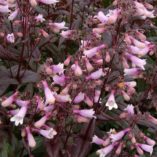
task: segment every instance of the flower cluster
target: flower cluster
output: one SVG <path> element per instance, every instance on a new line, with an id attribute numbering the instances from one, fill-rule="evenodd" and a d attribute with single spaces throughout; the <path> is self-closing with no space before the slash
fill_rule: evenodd
<path id="1" fill-rule="evenodd" d="M 94 15 L 87 18 L 85 25 L 84 32 L 90 32 L 84 35 L 80 30 L 74 29 L 65 22 L 67 20 L 62 20 L 62 22 L 57 22 L 47 19 L 49 15 L 45 16 L 40 13 L 31 17 L 35 22 L 34 27 L 38 26 L 39 37 L 34 41 L 40 44 L 40 37 L 51 40 L 50 32 L 56 35 L 59 39 L 59 44 L 66 41 L 74 41 L 79 39 L 77 52 L 73 56 L 68 54 L 63 62 L 56 64 L 51 58 L 47 58 L 46 62 L 40 66 L 39 71 L 41 80 L 36 85 L 37 89 L 31 98 L 17 90 L 10 97 L 2 97 L 1 105 L 7 114 L 7 118 L 9 118 L 11 123 L 18 127 L 21 132 L 22 137 L 27 141 L 28 146 L 32 148 L 36 146 L 35 136 L 41 135 L 48 139 L 54 139 L 61 136 L 66 137 L 64 145 L 66 145 L 71 131 L 65 136 L 67 125 L 65 121 L 72 119 L 72 122 L 77 125 L 80 123 L 83 125 L 90 124 L 90 122 L 95 121 L 97 126 L 103 120 L 108 121 L 112 120 L 123 129 L 117 133 L 114 129 L 106 133 L 104 137 L 100 138 L 96 135 L 92 134 L 93 137 L 92 142 L 102 147 L 96 152 L 100 157 L 104 157 L 111 153 L 114 153 L 119 156 L 125 148 L 129 147 L 135 152 L 135 156 L 142 155 L 146 152 L 152 154 L 155 141 L 144 134 L 138 127 L 138 126 L 145 117 L 153 124 L 157 124 L 157 119 L 149 114 L 143 115 L 138 108 L 135 109 L 136 102 L 131 100 L 136 94 L 137 79 L 142 78 L 147 65 L 147 61 L 146 56 L 155 54 L 155 47 L 154 43 L 148 40 L 143 30 L 139 29 L 136 25 L 132 28 L 126 24 L 125 10 L 124 10 L 126 3 L 120 0 L 115 0 L 114 7 L 105 12 L 99 11 Z M 20 2 L 15 0 L 2 0 L 0 3 L 0 12 L 7 16 L 8 20 L 19 29 L 21 23 L 17 20 L 21 15 L 22 11 L 20 7 Z M 141 3 L 135 0 L 131 2 L 133 8 L 131 8 L 135 13 L 133 17 L 143 21 L 155 18 L 155 12 L 152 5 L 145 3 Z M 22 32 L 10 32 L 4 35 L 8 44 L 13 45 L 21 38 L 27 41 L 29 28 Z M 29 0 L 29 4 L 34 10 L 43 5 L 55 6 L 60 1 L 56 0 Z M 22 65 L 20 64 L 16 74 L 18 79 L 22 76 L 20 70 Z M 31 25 L 30 20 L 22 21 L 27 28 L 27 21 Z M 29 49 L 22 48 L 22 57 L 26 50 L 29 51 Z"/>

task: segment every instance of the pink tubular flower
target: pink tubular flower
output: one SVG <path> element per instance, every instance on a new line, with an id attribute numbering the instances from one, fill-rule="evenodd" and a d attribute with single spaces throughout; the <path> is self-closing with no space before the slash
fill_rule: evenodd
<path id="1" fill-rule="evenodd" d="M 118 106 L 115 100 L 114 91 L 112 91 L 106 103 L 106 107 L 108 107 L 110 111 L 111 110 L 114 108 L 117 109 L 118 107 Z"/>
<path id="2" fill-rule="evenodd" d="M 96 118 L 96 116 L 94 116 L 95 112 L 93 109 L 88 109 L 76 110 L 76 109 L 72 111 L 76 114 L 78 114 L 84 117 L 89 118 Z"/>
<path id="3" fill-rule="evenodd" d="M 63 94 L 65 95 L 61 94 L 55 94 L 56 101 L 65 103 L 66 102 L 71 102 L 71 98 L 69 94 Z"/>
<path id="4" fill-rule="evenodd" d="M 60 63 L 56 65 L 52 65 L 51 68 L 53 72 L 53 73 L 58 74 L 59 74 L 59 75 L 64 73 L 64 64 Z"/>
<path id="5" fill-rule="evenodd" d="M 36 142 L 31 132 L 29 127 L 26 127 L 27 140 L 28 142 L 29 147 L 34 148 L 36 146 Z"/>
<path id="6" fill-rule="evenodd" d="M 11 13 L 8 18 L 11 22 L 12 21 L 17 17 L 19 10 L 20 9 L 17 9 Z"/>
<path id="7" fill-rule="evenodd" d="M 32 7 L 36 7 L 38 3 L 37 4 L 37 0 L 29 0 L 29 4 L 30 3 Z"/>
<path id="8" fill-rule="evenodd" d="M 85 58 L 85 62 L 87 70 L 90 72 L 94 69 L 94 68 L 87 58 Z"/>
<path id="9" fill-rule="evenodd" d="M 146 65 L 146 60 L 145 59 L 141 59 L 133 55 L 126 53 L 127 58 L 130 60 L 131 60 L 132 63 L 138 67 L 144 70 L 145 70 L 144 65 Z"/>
<path id="10" fill-rule="evenodd" d="M 10 43 L 14 43 L 15 41 L 15 37 L 13 33 L 9 34 L 7 34 L 7 38 L 6 36 L 8 42 Z"/>
<path id="11" fill-rule="evenodd" d="M 15 92 L 15 93 L 3 101 L 2 101 L 1 105 L 4 107 L 8 107 L 9 106 L 13 103 L 14 103 L 15 100 L 18 94 L 18 92 Z"/>
<path id="12" fill-rule="evenodd" d="M 105 28 L 101 27 L 103 28 L 95 28 L 93 29 L 93 33 L 100 34 L 104 32 L 105 30 Z"/>
<path id="13" fill-rule="evenodd" d="M 96 18 L 102 23 L 104 23 L 108 20 L 107 15 L 106 17 L 102 11 L 99 11 L 97 15 L 94 17 Z"/>
<path id="14" fill-rule="evenodd" d="M 68 39 L 72 39 L 73 35 L 75 32 L 74 30 L 68 30 L 66 31 L 62 31 L 60 34 L 63 38 Z"/>
<path id="15" fill-rule="evenodd" d="M 39 14 L 39 15 L 35 17 L 35 19 L 38 23 L 39 22 L 43 23 L 45 20 L 45 19 L 42 14 Z"/>
<path id="16" fill-rule="evenodd" d="M 118 141 L 122 139 L 124 135 L 130 131 L 130 128 L 128 128 L 126 129 L 114 134 L 111 134 L 110 137 L 112 141 L 113 142 L 114 142 Z"/>
<path id="17" fill-rule="evenodd" d="M 127 75 L 132 77 L 135 78 L 140 74 L 141 70 L 138 68 L 132 68 L 128 69 L 124 69 L 124 75 L 126 76 Z"/>
<path id="18" fill-rule="evenodd" d="M 67 66 L 68 66 L 71 60 L 71 56 L 69 55 L 64 62 L 64 65 Z"/>
<path id="19" fill-rule="evenodd" d="M 64 22 L 56 23 L 57 22 L 53 23 L 49 23 L 49 25 L 55 33 L 61 32 L 59 31 L 63 29 L 68 29 L 68 27 L 65 27 L 65 22 L 63 21 Z"/>
<path id="20" fill-rule="evenodd" d="M 134 106 L 131 104 L 127 106 L 124 110 L 125 111 L 130 115 L 133 116 L 135 112 L 134 111 Z"/>
<path id="21" fill-rule="evenodd" d="M 34 125 L 36 128 L 40 128 L 45 124 L 49 117 L 49 114 L 47 114 L 44 116 L 39 120 L 34 123 Z"/>
<path id="22" fill-rule="evenodd" d="M 24 106 L 28 105 L 30 102 L 29 100 L 24 100 L 16 99 L 15 103 L 19 106 L 21 107 Z"/>
<path id="23" fill-rule="evenodd" d="M 53 93 L 48 86 L 47 82 L 46 81 L 42 81 L 42 83 L 44 87 L 44 91 L 46 99 L 45 105 L 46 104 L 54 104 L 55 102 L 55 98 Z"/>
<path id="24" fill-rule="evenodd" d="M 74 72 L 75 76 L 81 76 L 83 72 L 82 71 L 82 70 L 77 61 L 76 60 L 75 65 L 74 63 L 71 67 Z"/>
<path id="25" fill-rule="evenodd" d="M 151 156 L 153 152 L 153 146 L 152 145 L 142 144 L 138 143 L 137 145 L 146 152 L 150 153 Z"/>
<path id="26" fill-rule="evenodd" d="M 10 10 L 8 5 L 0 5 L 0 13 L 7 13 L 11 11 L 12 10 Z"/>
<path id="27" fill-rule="evenodd" d="M 94 135 L 92 139 L 92 143 L 94 143 L 98 145 L 103 145 L 104 141 L 104 140 L 95 135 Z"/>
<path id="28" fill-rule="evenodd" d="M 142 56 L 146 55 L 150 50 L 150 46 L 149 48 L 148 46 L 142 49 L 135 46 L 131 46 L 133 45 L 129 46 L 130 49 L 132 54 L 135 54 L 141 57 Z"/>
<path id="29" fill-rule="evenodd" d="M 100 157 L 106 157 L 113 149 L 115 145 L 114 143 L 112 144 L 111 144 L 104 148 L 98 150 L 97 153 L 99 156 Z"/>
<path id="30" fill-rule="evenodd" d="M 100 97 L 101 91 L 99 90 L 95 90 L 94 102 L 97 103 L 98 103 L 98 101 Z"/>
<path id="31" fill-rule="evenodd" d="M 91 58 L 96 55 L 98 51 L 103 50 L 101 49 L 105 48 L 105 45 L 103 44 L 97 47 L 91 48 L 93 49 L 86 50 L 83 52 L 85 56 L 88 56 L 86 57 Z"/>
<path id="32" fill-rule="evenodd" d="M 155 17 L 154 14 L 154 10 L 152 11 L 148 11 L 144 5 L 143 4 L 136 1 L 133 3 L 135 3 L 136 11 L 136 15 L 140 17 L 142 19 L 146 19 L 147 17 L 150 18 L 154 18 Z"/>
<path id="33" fill-rule="evenodd" d="M 11 122 L 15 122 L 15 124 L 17 127 L 20 123 L 22 126 L 26 113 L 27 113 L 28 105 L 27 103 L 26 105 L 22 106 L 18 113 L 13 116 L 10 120 Z"/>
<path id="34" fill-rule="evenodd" d="M 108 17 L 107 24 L 114 24 L 117 20 L 120 13 L 120 9 L 116 9 L 112 10 L 109 10 L 109 12 L 106 16 Z"/>
<path id="35" fill-rule="evenodd" d="M 40 2 L 48 5 L 55 4 L 60 1 L 58 0 L 37 0 Z"/>
<path id="36" fill-rule="evenodd" d="M 93 102 L 86 94 L 84 101 L 88 106 L 92 107 L 93 106 Z"/>
<path id="37" fill-rule="evenodd" d="M 79 103 L 83 101 L 85 97 L 85 94 L 81 92 L 75 97 L 73 102 L 75 103 Z"/>
<path id="38" fill-rule="evenodd" d="M 144 136 L 144 140 L 150 145 L 153 146 L 157 143 L 155 141 L 150 138 L 146 136 Z"/>
<path id="39" fill-rule="evenodd" d="M 100 77 L 104 76 L 104 73 L 102 68 L 100 69 L 99 69 L 96 71 L 90 74 L 87 78 L 88 80 L 91 79 L 95 80 L 100 78 Z"/>
<path id="40" fill-rule="evenodd" d="M 49 130 L 45 130 L 41 129 L 37 131 L 40 133 L 40 134 L 48 139 L 53 139 L 56 134 L 57 136 L 57 132 L 52 128 L 47 129 Z"/>
<path id="41" fill-rule="evenodd" d="M 53 76 L 53 82 L 54 80 L 53 84 L 58 84 L 56 85 L 64 86 L 65 84 L 65 75 L 64 74 L 59 76 L 57 75 Z"/>
<path id="42" fill-rule="evenodd" d="M 45 105 L 44 104 L 44 100 L 43 102 L 42 98 L 37 95 L 35 97 L 37 105 L 37 109 L 42 110 L 43 110 Z"/>

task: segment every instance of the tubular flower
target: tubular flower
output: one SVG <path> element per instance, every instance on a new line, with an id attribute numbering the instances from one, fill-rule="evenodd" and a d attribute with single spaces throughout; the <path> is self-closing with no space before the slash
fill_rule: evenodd
<path id="1" fill-rule="evenodd" d="M 48 139 L 53 139 L 56 134 L 57 136 L 57 132 L 52 128 L 48 128 L 50 129 L 44 130 L 42 129 L 38 130 L 39 134 L 40 134 Z"/>
<path id="2" fill-rule="evenodd" d="M 26 127 L 27 140 L 28 142 L 29 147 L 34 148 L 36 146 L 36 142 L 31 132 L 29 127 Z"/>
<path id="3" fill-rule="evenodd" d="M 15 93 L 3 101 L 2 101 L 1 105 L 4 107 L 7 107 L 14 103 L 15 100 L 18 94 L 18 92 L 15 92 Z"/>
<path id="4" fill-rule="evenodd" d="M 55 4 L 59 2 L 59 0 L 38 0 L 39 2 L 50 5 L 53 4 Z"/>
<path id="5" fill-rule="evenodd" d="M 22 125 L 27 112 L 29 102 L 27 101 L 26 100 L 26 104 L 21 107 L 18 113 L 13 116 L 10 120 L 11 122 L 15 122 L 15 124 L 17 127 L 20 123 Z"/>
<path id="6" fill-rule="evenodd" d="M 84 117 L 89 118 L 96 118 L 96 116 L 94 116 L 95 112 L 93 109 L 88 109 L 76 110 L 76 109 L 72 111 L 76 114 L 78 114 Z"/>
<path id="7" fill-rule="evenodd" d="M 44 91 L 46 99 L 45 105 L 46 104 L 54 104 L 55 102 L 55 98 L 53 93 L 48 86 L 47 82 L 46 81 L 42 81 L 42 83 L 44 87 Z"/>
<path id="8" fill-rule="evenodd" d="M 106 103 L 106 108 L 107 106 L 109 110 L 112 110 L 113 108 L 117 109 L 118 107 L 118 106 L 115 100 L 114 91 L 112 91 Z"/>

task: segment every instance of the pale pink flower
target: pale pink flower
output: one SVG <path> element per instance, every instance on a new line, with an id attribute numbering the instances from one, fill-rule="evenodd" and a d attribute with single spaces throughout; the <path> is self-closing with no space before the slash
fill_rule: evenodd
<path id="1" fill-rule="evenodd" d="M 16 99 L 16 98 L 18 94 L 18 92 L 15 92 L 15 93 L 11 95 L 11 96 L 7 98 L 3 101 L 2 102 L 1 104 L 3 107 L 7 107 L 13 104 Z"/>
<path id="2" fill-rule="evenodd" d="M 37 0 L 29 0 L 29 4 L 30 3 L 32 7 L 36 7 L 38 3 L 37 4 Z"/>
<path id="3" fill-rule="evenodd" d="M 150 153 L 151 156 L 153 152 L 153 146 L 152 145 L 142 144 L 138 143 L 137 145 L 146 152 Z"/>
<path id="4" fill-rule="evenodd" d="M 41 129 L 38 131 L 40 134 L 48 139 L 53 139 L 56 134 L 57 136 L 57 132 L 52 128 L 50 128 L 46 130 Z"/>
<path id="5" fill-rule="evenodd" d="M 12 21 L 17 17 L 19 10 L 20 9 L 17 9 L 11 13 L 8 17 L 9 20 Z"/>
<path id="6" fill-rule="evenodd" d="M 129 46 L 130 49 L 132 54 L 135 54 L 141 57 L 142 56 L 146 55 L 150 50 L 150 49 L 147 45 L 144 49 L 143 47 L 142 49 L 135 46 L 131 46 L 133 45 Z"/>
<path id="7" fill-rule="evenodd" d="M 134 106 L 131 104 L 127 106 L 124 110 L 125 111 L 130 115 L 133 116 L 135 112 L 134 110 Z"/>
<path id="8" fill-rule="evenodd" d="M 29 147 L 34 148 L 36 146 L 36 142 L 31 132 L 29 127 L 26 127 L 27 140 L 28 142 Z"/>
<path id="9" fill-rule="evenodd" d="M 100 34 L 104 32 L 105 30 L 105 28 L 101 27 L 99 28 L 95 28 L 93 29 L 93 33 Z"/>
<path id="10" fill-rule="evenodd" d="M 130 128 L 128 128 L 126 129 L 114 134 L 111 134 L 110 137 L 113 143 L 114 142 L 121 140 L 124 136 L 126 134 L 130 131 Z"/>
<path id="11" fill-rule="evenodd" d="M 99 90 L 95 90 L 94 102 L 97 103 L 98 103 L 99 97 L 100 99 L 101 91 Z"/>
<path id="12" fill-rule="evenodd" d="M 44 106 L 43 110 L 46 112 L 50 112 L 54 110 L 55 108 L 55 106 L 51 104 L 52 105 Z"/>
<path id="13" fill-rule="evenodd" d="M 24 106 L 28 105 L 30 102 L 31 101 L 27 100 L 16 99 L 15 103 L 19 106 L 21 107 Z"/>
<path id="14" fill-rule="evenodd" d="M 59 0 L 38 0 L 38 1 L 43 3 L 45 4 L 52 5 L 50 4 L 55 4 L 59 2 Z"/>
<path id="15" fill-rule="evenodd" d="M 100 149 L 96 152 L 99 156 L 100 157 L 106 157 L 113 149 L 115 145 L 113 144 L 108 145 L 107 147 Z"/>
<path id="16" fill-rule="evenodd" d="M 46 104 L 54 104 L 55 103 L 55 99 L 54 94 L 50 89 L 48 86 L 47 82 L 46 81 L 42 81 L 42 83 L 44 87 L 44 91 L 46 99 L 45 105 Z"/>
<path id="17" fill-rule="evenodd" d="M 101 49 L 105 48 L 105 45 L 103 44 L 101 45 L 88 50 L 84 50 L 84 52 L 83 52 L 85 56 L 89 57 L 87 58 L 92 58 L 94 56 L 99 52 L 97 51 L 103 50 Z"/>
<path id="18" fill-rule="evenodd" d="M 74 72 L 75 76 L 81 76 L 83 74 L 82 70 L 77 61 L 76 60 L 75 64 L 72 65 L 71 68 Z"/>
<path id="19" fill-rule="evenodd" d="M 109 12 L 106 16 L 108 17 L 107 22 L 107 24 L 114 24 L 116 22 L 121 11 L 120 9 L 115 9 L 113 10 L 109 10 Z"/>
<path id="20" fill-rule="evenodd" d="M 58 74 L 63 74 L 65 69 L 64 68 L 64 64 L 62 63 L 60 63 L 56 65 L 52 65 L 51 68 L 53 72 L 53 73 Z"/>
<path id="21" fill-rule="evenodd" d="M 39 22 L 43 23 L 45 20 L 45 19 L 42 14 L 40 14 L 36 16 L 35 19 L 38 23 Z"/>
<path id="22" fill-rule="evenodd" d="M 64 65 L 67 66 L 68 66 L 71 60 L 71 56 L 69 55 L 64 62 Z"/>
<path id="23" fill-rule="evenodd" d="M 57 75 L 53 76 L 53 82 L 54 80 L 53 84 L 58 84 L 56 85 L 64 86 L 65 84 L 65 75 L 64 74 L 59 76 Z"/>
<path id="24" fill-rule="evenodd" d="M 74 30 L 68 30 L 66 31 L 62 31 L 60 34 L 63 38 L 68 39 L 72 39 L 73 35 L 75 32 Z"/>
<path id="25" fill-rule="evenodd" d="M 49 25 L 55 33 L 57 33 L 61 31 L 59 30 L 67 29 L 69 28 L 64 25 L 67 24 L 63 21 L 64 22 L 60 22 L 56 23 L 58 22 L 53 23 L 49 23 Z"/>
<path id="26" fill-rule="evenodd" d="M 113 108 L 117 109 L 118 107 L 118 106 L 115 100 L 114 92 L 112 91 L 106 103 L 106 108 L 107 106 L 109 110 L 112 110 Z"/>
<path id="27" fill-rule="evenodd" d="M 133 55 L 126 53 L 127 58 L 130 59 L 133 64 L 138 67 L 144 70 L 145 70 L 144 64 L 145 66 L 146 64 L 146 60 L 145 59 L 141 59 Z"/>
<path id="28" fill-rule="evenodd" d="M 37 105 L 37 109 L 42 110 L 44 109 L 45 105 L 44 106 L 44 101 L 43 100 L 40 96 L 36 95 L 35 97 Z"/>
<path id="29" fill-rule="evenodd" d="M 85 62 L 87 70 L 90 72 L 94 69 L 94 68 L 87 58 L 85 58 Z"/>
<path id="30" fill-rule="evenodd" d="M 49 114 L 47 114 L 40 119 L 34 123 L 34 125 L 36 128 L 40 128 L 45 124 L 49 117 Z"/>
<path id="31" fill-rule="evenodd" d="M 147 17 L 150 18 L 154 18 L 155 17 L 154 14 L 154 10 L 150 11 L 149 12 L 143 4 L 136 1 L 134 2 L 135 4 L 136 10 L 136 14 L 134 14 L 138 16 L 142 19 L 146 19 Z"/>
<path id="32" fill-rule="evenodd" d="M 76 110 L 76 109 L 72 111 L 76 114 L 78 114 L 84 117 L 89 118 L 96 118 L 96 116 L 94 116 L 95 112 L 93 109 L 88 109 Z"/>
<path id="33" fill-rule="evenodd" d="M 92 139 L 92 143 L 94 143 L 98 145 L 103 145 L 104 141 L 104 140 L 95 135 L 94 135 Z"/>
<path id="34" fill-rule="evenodd" d="M 92 105 L 93 107 L 93 102 L 86 94 L 84 101 L 87 105 L 91 107 Z"/>
<path id="35" fill-rule="evenodd" d="M 8 42 L 10 43 L 14 43 L 15 41 L 15 37 L 13 33 L 9 34 L 8 33 L 6 37 Z"/>
<path id="36" fill-rule="evenodd" d="M 8 5 L 0 5 L 0 13 L 8 13 L 12 11 L 10 10 Z"/>
<path id="37" fill-rule="evenodd" d="M 105 15 L 104 14 L 102 11 L 99 11 L 97 15 L 94 17 L 97 18 L 100 22 L 105 23 L 108 19 L 109 18 Z"/>
<path id="38" fill-rule="evenodd" d="M 151 138 L 148 137 L 144 135 L 144 139 L 147 143 L 148 144 L 152 146 L 154 146 L 156 143 L 156 141 L 151 139 Z"/>
<path id="39" fill-rule="evenodd" d="M 99 69 L 96 71 L 90 74 L 87 78 L 87 79 L 91 79 L 95 80 L 100 78 L 105 75 L 104 74 L 102 67 L 101 69 Z"/>
<path id="40" fill-rule="evenodd" d="M 13 116 L 10 120 L 11 122 L 15 122 L 15 124 L 17 127 L 20 123 L 22 126 L 26 113 L 27 113 L 28 105 L 25 105 L 21 107 L 18 113 Z"/>
<path id="41" fill-rule="evenodd" d="M 71 98 L 69 94 L 63 94 L 65 95 L 61 94 L 55 94 L 56 101 L 65 103 L 66 102 L 71 102 Z"/>
<path id="42" fill-rule="evenodd" d="M 124 82 L 124 84 L 128 87 L 136 87 L 137 84 L 136 81 L 131 81 L 129 82 Z"/>
<path id="43" fill-rule="evenodd" d="M 85 94 L 81 92 L 79 93 L 78 94 L 74 99 L 73 102 L 75 103 L 79 103 L 83 101 L 85 97 Z"/>
<path id="44" fill-rule="evenodd" d="M 138 77 L 141 71 L 139 68 L 132 68 L 128 69 L 126 68 L 125 67 L 124 72 L 125 77 L 127 75 L 135 78 Z"/>

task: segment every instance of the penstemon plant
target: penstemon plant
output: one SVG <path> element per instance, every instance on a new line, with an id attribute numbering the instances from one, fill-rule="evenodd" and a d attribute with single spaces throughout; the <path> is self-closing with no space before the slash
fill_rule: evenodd
<path id="1" fill-rule="evenodd" d="M 97 156 L 102 157 L 136 157 L 157 156 L 156 141 L 157 124 L 156 103 L 156 67 L 156 28 L 155 24 L 156 12 L 156 1 L 118 0 L 113 1 L 89 0 L 85 1 L 77 0 L 0 0 L 0 71 L 0 92 L 1 96 L 0 119 L 1 152 L 0 156 L 5 157 L 31 157 L 35 156 L 52 157 L 93 157 Z"/>

